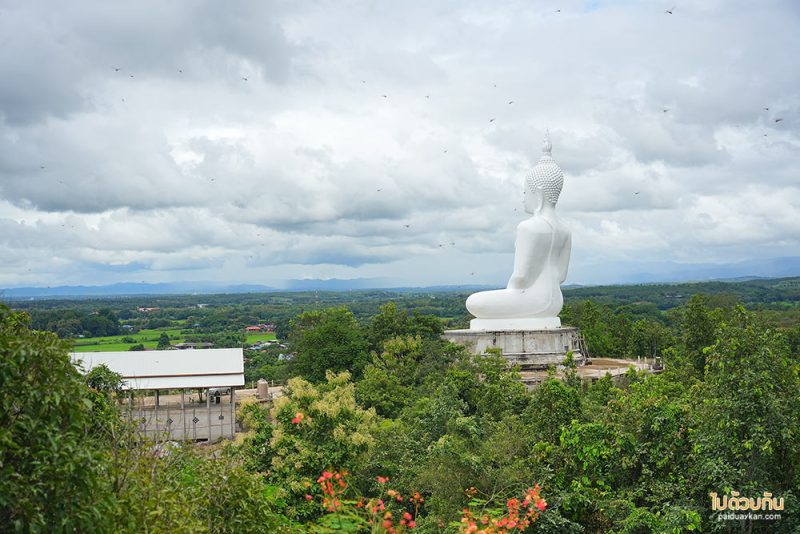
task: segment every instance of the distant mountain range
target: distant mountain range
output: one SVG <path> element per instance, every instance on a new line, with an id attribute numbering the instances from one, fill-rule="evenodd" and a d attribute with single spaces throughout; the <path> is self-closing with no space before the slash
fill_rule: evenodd
<path id="1" fill-rule="evenodd" d="M 394 291 L 413 291 L 421 288 L 403 287 L 390 287 L 386 285 L 376 285 L 375 279 L 308 279 L 288 281 L 285 286 L 279 288 L 265 285 L 251 284 L 234 284 L 228 285 L 205 282 L 157 283 L 119 283 L 107 285 L 89 286 L 24 287 L 0 289 L 0 300 L 16 300 L 36 298 L 57 298 L 61 297 L 82 298 L 145 295 L 226 294 L 245 293 L 319 291 L 344 291 L 374 289 L 382 289 Z M 476 285 L 427 286 L 423 289 L 432 292 L 484 289 L 490 286 Z"/>
<path id="2" fill-rule="evenodd" d="M 467 284 L 442 285 L 422 287 L 399 287 L 396 281 L 382 278 L 357 278 L 353 279 L 319 279 L 287 280 L 278 287 L 258 284 L 229 284 L 199 281 L 166 283 L 119 283 L 107 285 L 85 286 L 24 287 L 0 289 L 0 300 L 14 300 L 34 298 L 61 297 L 87 298 L 109 296 L 248 293 L 291 291 L 341 291 L 375 289 L 398 291 L 424 290 L 433 292 L 482 289 L 498 286 Z M 764 278 L 780 278 L 800 275 L 800 257 L 762 259 L 730 264 L 679 264 L 671 262 L 658 262 L 639 264 L 606 264 L 602 266 L 603 275 L 591 266 L 575 269 L 576 278 L 582 280 L 582 284 L 572 283 L 565 285 L 564 289 L 601 285 L 670 283 L 698 281 L 743 281 Z M 592 274 L 581 275 L 585 271 Z"/>

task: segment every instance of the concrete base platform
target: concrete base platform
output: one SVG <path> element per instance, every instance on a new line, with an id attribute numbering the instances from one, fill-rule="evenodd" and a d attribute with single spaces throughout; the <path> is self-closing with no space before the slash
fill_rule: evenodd
<path id="1" fill-rule="evenodd" d="M 531 370 L 546 369 L 552 365 L 562 364 L 568 351 L 572 351 L 576 364 L 582 366 L 586 359 L 581 350 L 581 341 L 577 327 L 561 327 L 557 328 L 530 330 L 476 330 L 470 329 L 445 331 L 443 337 L 452 342 L 464 345 L 475 354 L 484 354 L 488 348 L 499 348 L 504 356 L 510 363 L 519 365 L 523 371 Z"/>

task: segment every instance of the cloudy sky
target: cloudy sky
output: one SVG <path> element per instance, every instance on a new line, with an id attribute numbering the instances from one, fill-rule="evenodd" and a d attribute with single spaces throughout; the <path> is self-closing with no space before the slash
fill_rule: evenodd
<path id="1" fill-rule="evenodd" d="M 539 158 L 542 136 L 549 127 L 554 157 L 566 173 L 557 212 L 574 234 L 569 283 L 619 282 L 634 274 L 702 264 L 746 264 L 765 275 L 774 259 L 800 256 L 800 9 L 797 0 L 617 1 L 281 1 L 61 1 L 0 0 L 0 287 L 129 282 L 209 281 L 276 285 L 288 278 L 377 278 L 391 285 L 504 284 L 511 272 L 515 226 L 521 219 L 524 175 Z"/>

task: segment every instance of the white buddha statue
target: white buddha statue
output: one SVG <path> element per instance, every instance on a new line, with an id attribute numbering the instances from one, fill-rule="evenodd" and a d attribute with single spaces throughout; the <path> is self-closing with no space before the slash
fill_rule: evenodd
<path id="1" fill-rule="evenodd" d="M 474 317 L 470 324 L 471 330 L 529 330 L 559 328 L 561 324 L 558 315 L 564 305 L 560 285 L 566 279 L 571 247 L 571 232 L 556 218 L 555 207 L 563 185 L 563 173 L 551 156 L 552 147 L 547 134 L 543 144 L 543 155 L 527 178 L 524 196 L 525 211 L 533 215 L 519 224 L 517 228 L 515 246 L 514 269 L 506 289 L 479 292 L 469 296 L 465 306 Z"/>

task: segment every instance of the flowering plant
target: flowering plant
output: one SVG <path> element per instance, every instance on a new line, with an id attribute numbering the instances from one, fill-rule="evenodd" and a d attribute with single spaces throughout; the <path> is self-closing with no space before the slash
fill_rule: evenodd
<path id="1" fill-rule="evenodd" d="M 318 495 L 306 494 L 305 498 L 309 501 L 318 501 L 325 514 L 314 525 L 312 530 L 316 532 L 330 532 L 334 531 L 347 532 L 368 531 L 372 533 L 400 534 L 416 528 L 416 518 L 425 499 L 418 492 L 406 497 L 392 489 L 384 489 L 378 497 L 370 498 L 359 497 L 355 498 L 348 498 L 347 471 L 331 471 L 325 470 L 317 480 L 318 488 Z M 377 482 L 385 488 L 389 481 L 388 477 L 377 476 Z"/>
<path id="2" fill-rule="evenodd" d="M 460 522 L 453 525 L 458 526 L 459 532 L 469 534 L 502 534 L 523 531 L 538 518 L 539 513 L 546 509 L 547 503 L 539 494 L 540 488 L 538 484 L 533 488 L 529 488 L 524 492 L 522 499 L 515 497 L 508 499 L 504 507 L 491 506 L 492 499 L 483 499 L 478 497 L 476 488 L 467 488 L 466 493 L 470 498 L 469 507 L 464 509 Z M 479 508 L 477 512 L 472 510 Z"/>

